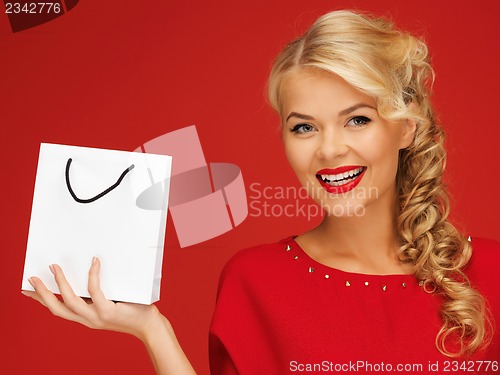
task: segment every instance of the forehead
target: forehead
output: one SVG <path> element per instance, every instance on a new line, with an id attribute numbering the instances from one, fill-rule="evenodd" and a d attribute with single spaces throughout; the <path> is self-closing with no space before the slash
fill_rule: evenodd
<path id="1" fill-rule="evenodd" d="M 364 103 L 376 107 L 376 101 L 374 97 L 363 92 L 353 86 L 336 74 L 316 69 L 302 69 L 292 72 L 284 81 L 282 87 L 282 116 L 286 117 L 292 111 L 314 115 L 314 113 L 321 113 L 328 111 L 335 113 L 359 103 Z"/>

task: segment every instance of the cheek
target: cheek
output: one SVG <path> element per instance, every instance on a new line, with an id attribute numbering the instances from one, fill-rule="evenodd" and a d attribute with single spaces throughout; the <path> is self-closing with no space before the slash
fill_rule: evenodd
<path id="1" fill-rule="evenodd" d="M 360 152 L 364 154 L 367 160 L 375 162 L 381 161 L 390 162 L 394 160 L 397 162 L 399 153 L 399 139 L 395 133 L 388 130 L 371 134 L 367 136 L 363 143 L 364 145 Z"/>
<path id="2" fill-rule="evenodd" d="M 290 165 L 294 171 L 298 176 L 300 180 L 304 174 L 309 172 L 311 161 L 311 151 L 308 143 L 303 140 L 298 141 L 293 139 L 284 139 L 285 149 L 285 154 Z"/>
<path id="3" fill-rule="evenodd" d="M 285 154 L 288 161 L 293 170 L 296 172 L 303 168 L 301 165 L 303 162 L 299 156 L 299 154 L 297 151 L 297 147 L 294 146 L 293 142 L 287 141 L 285 141 Z"/>
<path id="4" fill-rule="evenodd" d="M 392 134 L 384 133 L 373 134 L 370 138 L 366 140 L 365 145 L 360 151 L 366 160 L 371 164 L 373 168 L 379 171 L 383 170 L 388 173 L 394 174 L 396 172 L 399 158 L 399 146 L 396 137 Z"/>

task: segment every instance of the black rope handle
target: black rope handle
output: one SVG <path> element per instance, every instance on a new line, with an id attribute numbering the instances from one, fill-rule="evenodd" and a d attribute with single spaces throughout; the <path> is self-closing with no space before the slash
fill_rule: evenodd
<path id="1" fill-rule="evenodd" d="M 72 158 L 69 158 L 66 165 L 66 170 L 65 174 L 66 180 L 66 184 L 69 192 L 75 201 L 79 203 L 89 203 L 93 202 L 107 194 L 119 186 L 119 185 L 128 172 L 129 172 L 136 166 L 133 164 L 129 167 L 121 174 L 116 183 L 111 186 L 102 192 L 91 198 L 87 199 L 82 199 L 77 197 L 72 188 L 70 182 L 69 176 L 70 166 L 72 162 Z"/>

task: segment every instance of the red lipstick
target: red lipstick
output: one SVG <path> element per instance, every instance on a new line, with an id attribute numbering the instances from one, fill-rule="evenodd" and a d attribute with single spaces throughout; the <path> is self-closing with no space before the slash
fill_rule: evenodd
<path id="1" fill-rule="evenodd" d="M 353 189 L 358 185 L 362 178 L 367 168 L 364 166 L 354 166 L 342 166 L 337 168 L 331 169 L 322 169 L 317 172 L 316 176 L 318 180 L 321 185 L 327 192 L 335 194 L 340 194 L 345 193 Z M 324 181 L 321 175 L 325 176 L 326 175 L 332 177 L 339 174 L 355 170 L 359 170 L 351 177 L 349 176 L 345 178 L 338 176 L 332 180 Z M 334 181 L 335 185 L 330 184 Z"/>

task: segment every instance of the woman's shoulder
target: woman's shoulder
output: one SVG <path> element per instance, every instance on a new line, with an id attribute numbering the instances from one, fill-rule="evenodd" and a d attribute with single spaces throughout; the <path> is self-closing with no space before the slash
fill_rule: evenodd
<path id="1" fill-rule="evenodd" d="M 483 274 L 486 270 L 498 270 L 500 259 L 500 242 L 493 239 L 481 237 L 469 237 L 472 247 L 472 256 L 468 266 L 468 272 L 479 272 Z"/>
<path id="2" fill-rule="evenodd" d="M 471 237 L 470 239 L 472 246 L 472 256 L 465 270 L 466 273 L 473 286 L 477 287 L 479 289 L 484 293 L 496 298 L 500 295 L 500 289 L 499 274 L 498 270 L 500 265 L 500 242 L 493 239 L 481 237 Z"/>
<path id="3" fill-rule="evenodd" d="M 264 243 L 250 247 L 244 248 L 238 251 L 228 259 L 221 273 L 221 278 L 223 279 L 229 276 L 234 275 L 239 277 L 248 276 L 252 274 L 265 272 L 266 269 L 272 269 L 280 266 L 282 262 L 283 258 L 282 256 L 290 242 L 293 241 L 294 236 L 290 236 L 276 242 Z"/>
<path id="4" fill-rule="evenodd" d="M 283 252 L 291 241 L 293 241 L 294 236 L 290 236 L 276 242 L 264 243 L 239 250 L 230 258 L 226 264 L 226 268 L 252 268 L 257 264 L 261 265 L 264 263 L 268 264 L 278 260 L 280 258 L 279 254 Z"/>

